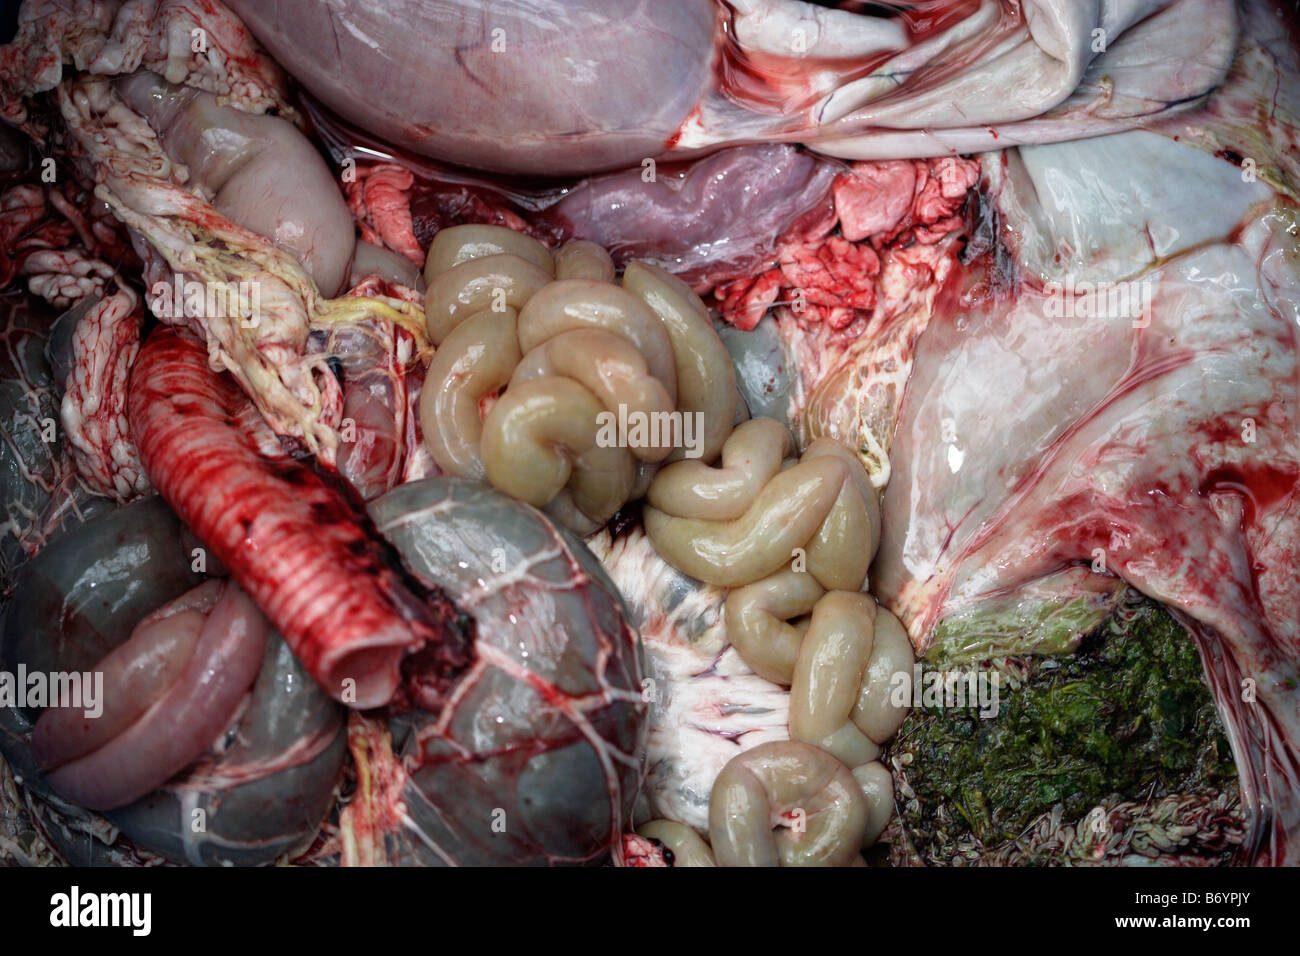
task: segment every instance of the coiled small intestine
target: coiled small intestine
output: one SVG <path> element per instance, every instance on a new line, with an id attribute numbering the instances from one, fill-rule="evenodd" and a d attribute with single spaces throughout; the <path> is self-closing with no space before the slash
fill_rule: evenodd
<path id="1" fill-rule="evenodd" d="M 721 770 L 710 799 L 710 832 L 716 864 L 724 866 L 830 865 L 846 866 L 863 863 L 859 853 L 873 812 L 858 781 L 847 768 L 828 753 L 794 741 L 763 743 L 738 755 Z M 773 827 L 773 820 L 790 821 L 790 827 Z"/>
<path id="2" fill-rule="evenodd" d="M 893 676 L 912 669 L 912 649 L 901 623 L 862 590 L 880 538 L 879 496 L 858 456 L 828 437 L 814 441 L 796 462 L 791 434 L 778 422 L 758 418 L 737 427 L 724 444 L 718 468 L 687 460 L 663 467 L 649 487 L 644 515 L 645 530 L 660 556 L 677 569 L 707 583 L 732 589 L 723 608 L 728 640 L 759 677 L 790 687 L 790 745 L 747 751 L 719 776 L 711 800 L 711 831 L 718 863 L 794 862 L 806 851 L 824 862 L 853 858 L 828 849 L 832 837 L 852 846 L 873 844 L 886 824 L 892 804 L 891 777 L 878 762 L 881 746 L 896 732 L 908 710 L 891 702 Z M 840 785 L 833 810 L 827 804 L 822 851 L 772 841 L 770 816 L 827 797 L 817 787 L 779 795 L 773 768 L 794 779 L 824 779 L 821 761 L 829 754 L 850 769 L 859 787 L 852 791 Z M 729 816 L 716 814 L 714 804 L 741 807 Z"/>
<path id="3" fill-rule="evenodd" d="M 702 302 L 680 281 L 648 263 L 629 263 L 619 285 L 608 252 L 589 242 L 571 242 L 554 255 L 539 241 L 500 227 L 476 226 L 445 229 L 435 238 L 426 267 L 429 336 L 437 347 L 420 400 L 425 441 L 444 473 L 486 481 L 583 534 L 597 529 L 627 501 L 646 496 L 645 531 L 663 560 L 702 582 L 732 589 L 724 608 L 729 641 L 757 675 L 791 688 L 790 741 L 744 752 L 717 779 L 710 827 L 718 862 L 849 862 L 884 829 L 892 804 L 892 780 L 876 758 L 907 712 L 888 700 L 892 675 L 911 666 L 911 649 L 901 625 L 862 591 L 880 535 L 879 495 L 857 454 L 831 438 L 817 439 L 798 458 L 790 431 L 774 420 L 758 419 L 736 426 L 738 399 L 731 362 Z M 701 427 L 690 450 L 651 432 L 648 440 L 613 445 L 600 439 L 599 417 L 617 411 L 650 419 L 679 412 L 696 415 Z M 808 813 L 808 838 L 785 840 L 772 836 L 772 814 Z M 696 839 L 683 857 L 708 862 Z"/>
<path id="4" fill-rule="evenodd" d="M 707 462 L 716 457 L 735 423 L 738 398 L 732 365 L 700 299 L 680 281 L 649 264 L 630 263 L 619 286 L 613 282 L 614 264 L 605 249 L 586 241 L 570 242 L 553 255 L 541 242 L 503 227 L 478 225 L 447 228 L 434 237 L 426 266 L 426 310 L 430 340 L 437 346 L 421 397 L 421 423 L 427 445 L 443 473 L 482 480 L 519 499 L 545 509 L 568 528 L 586 534 L 602 526 L 624 503 L 644 493 L 661 461 L 697 455 Z M 608 442 L 609 417 L 650 423 L 643 439 Z"/>
<path id="5" fill-rule="evenodd" d="M 858 590 L 864 581 L 879 538 L 879 500 L 862 465 L 848 449 L 831 439 L 820 439 L 809 446 L 797 464 L 783 464 L 793 445 L 781 424 L 758 418 L 736 428 L 722 450 L 723 468 L 711 468 L 695 461 L 677 463 L 663 470 L 651 485 L 644 517 L 647 534 L 662 557 L 684 573 L 710 584 L 738 589 L 775 573 L 794 560 L 826 589 Z"/>

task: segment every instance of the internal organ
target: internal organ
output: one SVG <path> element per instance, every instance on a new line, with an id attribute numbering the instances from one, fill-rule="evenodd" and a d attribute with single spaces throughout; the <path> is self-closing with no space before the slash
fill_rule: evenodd
<path id="1" fill-rule="evenodd" d="M 132 241 L 143 260 L 149 307 L 167 322 L 186 325 L 208 343 L 213 360 L 232 372 L 278 433 L 298 436 L 326 462 L 333 465 L 339 437 L 335 430 L 341 399 L 336 378 L 322 373 L 324 359 L 303 357 L 310 323 L 322 303 L 313 279 L 293 255 L 217 212 L 201 195 L 233 189 L 231 214 L 252 214 L 281 174 L 264 142 L 254 142 L 223 128 L 221 110 L 211 114 L 180 107 L 162 112 L 165 122 L 201 131 L 200 141 L 224 143 L 228 150 L 196 151 L 197 171 L 214 175 L 209 183 L 168 157 L 155 130 L 124 103 L 117 86 L 106 80 L 82 75 L 57 87 L 57 100 L 81 174 L 99 183 L 96 193 L 132 231 Z M 121 89 L 151 105 L 157 98 L 185 97 L 145 74 L 120 81 Z M 322 200 L 302 193 L 294 201 L 327 209 L 331 198 L 347 222 L 347 210 L 337 194 Z M 314 220 L 317 212 L 290 213 L 283 205 L 279 212 L 295 230 Z M 262 118 L 266 123 L 279 124 L 277 136 L 306 143 L 286 120 Z M 330 241 L 341 242 L 345 263 L 354 245 L 350 224 L 342 235 L 333 232 Z M 361 310 L 357 299 L 341 306 L 346 313 Z M 310 158 L 324 171 L 318 155 Z"/>
<path id="2" fill-rule="evenodd" d="M 57 0 L 35 0 L 23 3 L 14 41 L 0 52 L 0 114 L 13 125 L 32 124 L 23 97 L 53 89 L 65 76 L 66 66 L 95 75 L 115 75 L 144 68 L 175 84 L 181 84 L 213 93 L 249 112 L 260 114 L 273 108 L 292 113 L 286 101 L 286 83 L 281 69 L 258 47 L 246 27 L 220 1 L 204 0 L 194 3 L 183 0 L 88 0 L 72 8 Z"/>
<path id="3" fill-rule="evenodd" d="M 239 225 L 268 238 L 298 260 L 326 297 L 340 291 L 353 250 L 353 222 L 330 171 L 311 142 L 291 124 L 280 117 L 253 115 L 221 103 L 210 93 L 166 83 L 152 73 L 143 71 L 116 82 L 116 89 L 128 106 L 142 115 L 156 132 L 168 156 L 188 169 L 188 184 L 210 198 L 216 210 Z"/>
<path id="4" fill-rule="evenodd" d="M 107 810 L 105 816 L 131 839 L 108 846 L 83 831 L 55 821 L 43 831 L 69 862 L 80 865 L 125 862 L 135 848 L 186 863 L 266 864 L 314 839 L 331 800 L 343 761 L 342 709 L 322 693 L 236 584 L 215 577 L 201 583 L 178 520 L 155 495 L 69 527 L 23 568 L 0 640 L 0 661 L 6 669 L 99 673 L 103 681 L 96 697 L 103 711 L 93 720 L 82 719 L 87 698 L 67 709 L 48 708 L 38 718 L 19 707 L 0 707 L 0 749 L 13 772 L 61 813 L 82 824 L 95 825 L 67 797 Z"/>
<path id="5" fill-rule="evenodd" d="M 783 144 L 732 147 L 693 162 L 659 166 L 652 182 L 645 181 L 642 167 L 584 178 L 572 186 L 527 189 L 402 155 L 370 166 L 388 147 L 351 132 L 331 129 L 327 117 L 317 117 L 338 149 L 357 162 L 360 186 L 350 187 L 350 203 L 365 232 L 388 246 L 389 254 L 433 241 L 440 231 L 463 223 L 502 224 L 556 244 L 578 238 L 606 247 L 617 265 L 641 261 L 668 271 L 705 297 L 711 296 L 726 322 L 751 330 L 769 307 L 783 302 L 794 321 L 858 334 L 869 318 L 895 314 L 925 292 L 947 267 L 948 238 L 961 230 L 963 209 L 980 172 L 978 162 L 962 158 L 842 163 Z M 358 261 L 369 245 L 358 244 Z"/>
<path id="6" fill-rule="evenodd" d="M 369 536 L 347 498 L 285 452 L 233 380 L 209 369 L 206 349 L 193 337 L 160 327 L 145 344 L 134 366 L 129 403 L 130 428 L 154 486 L 265 612 L 322 687 L 335 699 L 364 708 L 387 704 L 400 682 L 399 664 L 404 654 L 432 641 L 432 657 L 445 677 L 467 662 L 467 638 L 456 625 L 454 608 L 440 596 L 417 597 L 386 563 L 380 544 Z"/>
<path id="7" fill-rule="evenodd" d="M 34 727 L 32 748 L 52 787 L 65 797 L 88 809 L 105 810 L 123 806 L 149 793 L 200 756 L 231 721 L 237 707 L 255 679 L 267 646 L 268 628 L 265 618 L 233 582 L 210 581 L 142 619 L 129 640 L 95 665 L 104 680 L 104 710 L 97 720 L 87 720 L 74 708 L 48 708 Z"/>
<path id="8" fill-rule="evenodd" d="M 297 854 L 316 840 L 335 794 L 345 755 L 344 710 L 321 691 L 279 636 L 272 631 L 258 674 L 235 721 L 213 748 L 185 772 L 134 803 L 104 815 L 137 846 L 191 865 L 259 865 Z M 197 818 L 207 824 L 201 830 L 193 825 Z"/>
<path id="9" fill-rule="evenodd" d="M 423 368 L 413 360 L 411 338 L 386 321 L 370 318 L 358 323 L 334 327 L 324 337 L 313 336 L 308 345 L 337 361 L 343 388 L 342 424 L 340 448 L 337 459 L 338 473 L 366 501 L 408 479 L 428 473 L 434 466 L 421 441 L 415 410 Z"/>
<path id="10" fill-rule="evenodd" d="M 872 571 L 873 591 L 904 619 L 920 652 L 952 635 L 948 650 L 959 650 L 962 634 L 992 630 L 1007 609 L 1059 608 L 1078 596 L 1089 567 L 1125 580 L 1174 609 L 1196 637 L 1241 769 L 1243 801 L 1253 809 L 1254 837 L 1270 861 L 1295 863 L 1299 853 L 1300 642 L 1300 468 L 1297 280 L 1296 207 L 1209 156 L 1149 133 L 1130 134 L 986 158 L 1019 262 L 1038 271 L 1000 296 L 995 282 L 945 294 L 916 351 L 893 442 L 880 556 Z M 1153 198 L 1168 181 L 1210 183 L 1195 204 L 1161 204 Z M 1115 255 L 1145 231 L 1149 244 L 1130 255 Z M 1117 156 L 1144 158 L 1115 176 Z"/>
<path id="11" fill-rule="evenodd" d="M 42 440 L 42 428 L 56 424 L 59 399 L 51 370 L 44 355 L 49 326 L 56 317 L 35 298 L 7 295 L 0 299 L 0 407 L 5 411 L 0 423 L 0 485 L 4 493 L 4 511 L 0 534 L 0 585 L 9 589 L 15 570 L 42 544 L 43 532 L 41 517 L 55 491 L 71 469 L 55 445 Z"/>
<path id="12" fill-rule="evenodd" d="M 1132 123 L 1203 95 L 1222 79 L 1235 47 L 1236 15 L 1231 0 L 1110 0 L 1082 4 L 1067 0 L 1034 0 L 1018 5 L 982 0 L 915 4 L 891 16 L 867 16 L 790 0 L 716 0 L 543 2 L 521 7 L 503 3 L 342 0 L 323 11 L 316 3 L 232 0 L 231 6 L 283 66 L 332 110 L 391 144 L 465 166 L 511 173 L 563 175 L 634 166 L 648 158 L 690 154 L 742 142 L 799 141 L 834 155 L 858 159 L 934 156 L 1087 135 Z M 417 67 L 394 71 L 393 62 Z"/>
<path id="13" fill-rule="evenodd" d="M 888 699 L 893 674 L 911 667 L 913 652 L 900 623 L 862 592 L 880 531 L 878 494 L 857 454 L 829 437 L 812 442 L 796 464 L 786 426 L 771 419 L 752 419 L 737 428 L 723 447 L 720 468 L 686 460 L 665 467 L 650 486 L 644 526 L 660 560 L 706 586 L 696 593 L 707 601 L 707 585 L 731 587 L 724 610 L 726 640 L 749 668 L 762 679 L 790 687 L 788 729 L 791 745 L 759 744 L 738 756 L 734 750 L 711 784 L 708 826 L 719 864 L 851 863 L 859 848 L 874 843 L 888 819 L 893 797 L 889 774 L 876 759 L 907 713 Z M 698 629 L 666 627 L 653 618 L 647 622 L 648 646 L 668 671 L 679 673 Z M 705 672 L 688 675 L 689 692 L 677 694 L 705 734 L 718 734 L 709 693 L 695 689 L 720 669 L 721 654 Z M 818 806 L 820 825 L 772 837 L 773 824 L 797 806 Z M 684 595 L 659 594 L 673 616 Z M 816 796 L 803 787 L 813 781 L 830 789 Z M 652 784 L 651 803 L 657 810 L 663 795 Z M 823 762 L 832 759 L 843 764 L 833 774 Z M 674 794 L 670 783 L 667 804 L 690 792 Z M 730 694 L 746 694 L 739 681 Z M 839 787 L 825 783 L 837 774 Z"/>
<path id="14" fill-rule="evenodd" d="M 126 286 L 100 298 L 84 300 L 86 307 L 71 334 L 72 368 L 66 379 L 60 418 L 77 465 L 77 472 L 95 491 L 125 501 L 150 489 L 125 423 L 126 386 L 139 346 L 144 311 L 137 296 Z"/>
<path id="15" fill-rule="evenodd" d="M 581 533 L 592 533 L 629 500 L 642 495 L 660 461 L 685 454 L 710 460 L 718 455 L 736 417 L 736 385 L 730 361 L 700 299 L 681 281 L 649 263 L 629 263 L 620 286 L 611 256 L 599 245 L 581 240 L 567 244 L 554 255 L 537 240 L 499 226 L 465 225 L 440 231 L 428 255 L 426 309 L 430 339 L 438 346 L 421 397 L 421 422 L 428 447 L 444 473 L 480 480 L 548 512 L 563 526 Z M 630 434 L 625 447 L 602 433 L 605 416 L 642 421 L 641 433 Z"/>
<path id="16" fill-rule="evenodd" d="M 459 606 L 474 621 L 476 656 L 440 710 L 399 712 L 389 722 L 395 753 L 389 750 L 382 725 L 354 718 L 353 754 L 368 785 L 345 813 L 341 825 L 355 862 L 485 865 L 594 862 L 619 849 L 641 778 L 647 706 L 643 698 L 641 646 L 624 616 L 621 596 L 584 545 L 541 513 L 479 482 L 445 478 L 409 482 L 371 502 L 368 509 L 378 531 L 393 544 L 416 577 L 458 595 Z"/>

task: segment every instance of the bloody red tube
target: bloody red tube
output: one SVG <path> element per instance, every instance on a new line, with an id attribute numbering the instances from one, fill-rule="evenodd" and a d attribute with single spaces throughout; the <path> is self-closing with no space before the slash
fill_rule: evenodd
<path id="1" fill-rule="evenodd" d="M 468 644 L 456 625 L 456 610 L 444 598 L 420 599 L 385 561 L 382 545 L 366 533 L 361 517 L 346 497 L 306 466 L 285 455 L 267 456 L 276 440 L 235 381 L 209 368 L 207 349 L 195 338 L 160 326 L 143 346 L 133 369 L 128 408 L 132 434 L 149 477 L 162 496 L 255 601 L 328 694 L 359 709 L 380 706 L 391 700 L 401 681 L 401 662 L 406 653 L 426 645 L 447 669 L 466 662 Z"/>

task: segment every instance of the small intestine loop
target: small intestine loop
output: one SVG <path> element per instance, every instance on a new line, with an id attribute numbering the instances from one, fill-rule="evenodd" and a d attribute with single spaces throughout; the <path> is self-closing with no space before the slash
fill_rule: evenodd
<path id="1" fill-rule="evenodd" d="M 859 851 L 867 836 L 874 810 L 854 774 L 828 753 L 798 741 L 764 742 L 734 758 L 720 772 L 711 793 L 709 830 L 712 841 L 712 850 L 718 866 L 849 866 L 860 860 Z"/>
<path id="2" fill-rule="evenodd" d="M 443 473 L 459 477 L 483 480 L 485 476 L 481 454 L 483 401 L 505 387 L 521 358 L 516 332 L 517 310 L 508 307 L 501 312 L 482 311 L 467 319 L 451 331 L 433 356 L 420 397 L 420 419 L 424 440 Z"/>
<path id="3" fill-rule="evenodd" d="M 827 590 L 861 589 L 879 540 L 879 501 L 862 464 L 849 451 L 828 438 L 813 443 L 793 467 L 779 468 L 791 445 L 777 422 L 756 418 L 739 426 L 724 446 L 722 468 L 709 468 L 688 460 L 666 466 L 651 485 L 644 517 L 646 530 L 658 553 L 677 569 L 708 584 L 734 588 L 752 584 L 788 565 L 815 578 Z"/>
<path id="4" fill-rule="evenodd" d="M 575 380 L 593 394 L 605 410 L 627 409 L 629 413 L 647 416 L 667 415 L 673 411 L 673 401 L 663 383 L 651 373 L 643 356 L 632 343 L 616 334 L 598 328 L 569 330 L 550 338 L 528 351 L 516 367 L 508 383 L 512 388 L 527 381 L 559 376 Z M 637 458 L 644 461 L 662 461 L 672 450 L 672 444 L 660 440 L 663 435 L 650 435 L 648 440 L 628 449 Z"/>
<path id="5" fill-rule="evenodd" d="M 469 317 L 487 310 L 501 312 L 508 308 L 519 310 L 534 294 L 551 281 L 551 274 L 528 260 L 507 252 L 463 261 L 453 267 L 430 278 L 427 266 L 425 306 L 429 336 L 434 345 L 440 345 L 455 328 Z"/>
<path id="6" fill-rule="evenodd" d="M 563 279 L 551 283 L 536 293 L 521 310 L 519 328 L 520 347 L 526 353 L 565 332 L 581 329 L 600 329 L 627 340 L 641 353 L 649 370 L 663 385 L 674 403 L 677 397 L 676 369 L 671 339 L 661 320 L 644 302 L 614 284 L 591 279 Z"/>
<path id="7" fill-rule="evenodd" d="M 720 467 L 712 468 L 700 460 L 687 460 L 661 471 L 647 492 L 647 501 L 654 507 L 682 518 L 729 520 L 740 517 L 771 478 L 781 470 L 782 462 L 795 451 L 789 429 L 773 419 L 756 419 L 733 431 L 722 448 Z"/>

